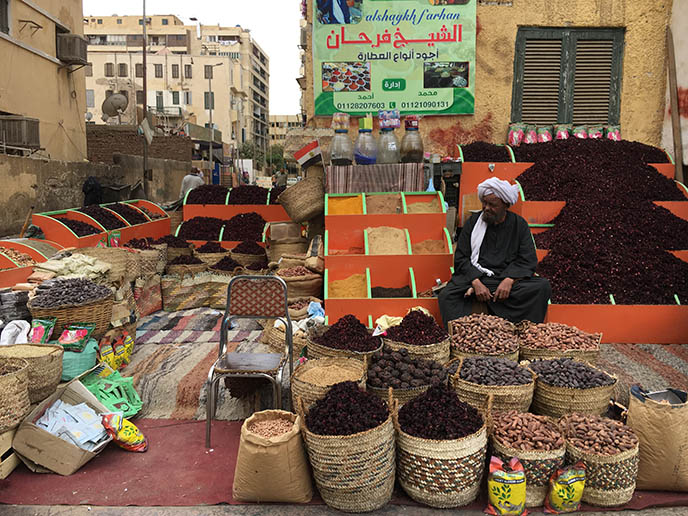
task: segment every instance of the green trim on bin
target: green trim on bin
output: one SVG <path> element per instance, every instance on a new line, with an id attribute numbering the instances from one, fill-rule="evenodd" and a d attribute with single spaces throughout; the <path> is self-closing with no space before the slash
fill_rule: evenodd
<path id="1" fill-rule="evenodd" d="M 443 230 L 447 244 L 448 248 L 447 246 L 448 251 L 447 252 L 451 254 L 453 251 L 453 247 L 451 239 L 451 237 L 448 230 L 445 225 L 445 227 L 443 227 Z"/>
<path id="2" fill-rule="evenodd" d="M 454 266 L 450 266 L 450 271 L 453 276 L 454 273 Z"/>
<path id="3" fill-rule="evenodd" d="M 225 226 L 223 225 L 221 228 L 219 236 L 219 242 L 222 242 L 224 233 Z"/>
<path id="4" fill-rule="evenodd" d="M 464 160 L 464 155 L 462 150 L 462 146 L 459 144 L 457 144 L 458 149 L 459 153 L 460 160 L 463 164 Z"/>
<path id="5" fill-rule="evenodd" d="M 327 216 L 329 215 L 329 195 L 331 194 L 325 194 L 325 200 L 324 211 L 324 215 Z"/>
<path id="6" fill-rule="evenodd" d="M 19 242 L 15 239 L 3 239 L 5 240 L 0 240 L 0 248 L 5 248 L 1 246 L 2 241 L 3 242 L 9 242 L 13 243 L 29 248 L 34 251 L 41 255 L 42 257 L 46 259 L 46 262 L 50 258 L 47 256 L 38 249 L 31 246 L 22 242 Z M 22 252 L 24 251 L 19 251 Z"/>
<path id="7" fill-rule="evenodd" d="M 669 160 L 672 165 L 675 165 L 675 162 L 673 157 L 669 151 L 664 150 L 664 151 L 667 156 Z"/>
<path id="8" fill-rule="evenodd" d="M 410 235 L 407 228 L 404 229 L 405 233 L 407 242 L 407 245 L 408 255 L 412 255 L 412 247 L 411 242 Z"/>
<path id="9" fill-rule="evenodd" d="M 366 298 L 368 299 L 372 299 L 372 293 L 371 280 L 370 269 L 366 267 Z"/>
<path id="10" fill-rule="evenodd" d="M 174 236 L 177 237 L 178 237 L 179 233 L 179 231 L 181 227 L 184 223 L 184 220 L 183 222 L 179 224 L 175 232 Z M 224 229 L 224 225 L 223 228 L 221 229 Z"/>
<path id="11" fill-rule="evenodd" d="M 267 233 L 269 226 L 269 222 L 266 222 L 263 229 L 261 242 L 264 243 L 266 243 L 267 239 Z M 225 226 L 222 227 L 223 231 Z"/>
<path id="12" fill-rule="evenodd" d="M 446 209 L 444 197 L 441 191 L 439 191 L 437 192 L 440 203 L 441 209 L 443 214 L 446 214 Z"/>
<path id="13" fill-rule="evenodd" d="M 406 194 L 405 192 L 401 192 L 402 206 L 402 214 L 408 214 L 407 204 L 406 199 Z"/>
<path id="14" fill-rule="evenodd" d="M 529 227 L 534 228 L 551 228 L 555 226 L 554 224 L 548 223 L 528 223 Z"/>
<path id="15" fill-rule="evenodd" d="M 165 218 L 169 219 L 170 217 L 167 213 L 159 204 L 149 200 L 145 199 L 133 199 L 135 200 L 121 201 L 120 202 L 128 204 L 132 204 L 142 202 L 146 202 L 152 204 L 159 209 L 162 213 L 162 217 Z M 137 206 L 134 206 L 137 208 L 142 211 L 144 211 L 142 209 Z M 162 220 L 160 219 L 151 219 L 151 221 L 156 220 Z"/>
<path id="16" fill-rule="evenodd" d="M 96 227 L 101 229 L 103 233 L 106 233 L 110 230 L 108 230 L 103 226 L 95 219 L 89 215 L 86 214 L 77 210 L 72 209 L 70 210 L 66 210 L 62 213 L 66 213 L 70 211 L 77 212 L 91 220 Z M 78 237 L 75 233 L 71 232 L 78 238 L 87 238 L 85 237 Z M 86 235 L 89 236 L 93 236 L 91 235 Z M 121 229 L 123 228 L 119 228 L 117 229 Z"/>
<path id="17" fill-rule="evenodd" d="M 551 299 L 548 299 L 548 305 L 551 305 Z"/>
<path id="18" fill-rule="evenodd" d="M 535 249 L 537 252 L 537 246 L 533 235 L 531 231 L 530 235 Z"/>
<path id="19" fill-rule="evenodd" d="M 47 212 L 37 213 L 35 214 L 38 215 L 52 216 L 56 214 L 64 214 L 68 212 L 69 211 L 77 211 L 79 210 L 71 209 L 62 209 L 64 210 L 59 210 Z"/>
<path id="20" fill-rule="evenodd" d="M 366 230 L 364 228 L 363 232 L 364 236 L 364 250 L 365 256 L 369 256 L 369 249 L 368 234 Z"/>
<path id="21" fill-rule="evenodd" d="M 80 237 L 73 232 L 70 227 L 65 224 L 60 220 L 51 216 L 49 217 L 51 218 L 61 225 L 63 225 L 74 237 L 78 239 L 81 238 L 86 238 L 84 237 Z M 89 235 L 87 236 L 91 236 L 93 235 Z"/>
<path id="22" fill-rule="evenodd" d="M 367 215 L 367 211 L 366 194 L 364 191 L 362 194 L 361 192 L 362 205 L 362 209 L 363 215 Z"/>
<path id="23" fill-rule="evenodd" d="M 191 189 L 187 191 L 184 197 L 183 204 L 183 206 L 187 205 L 187 200 L 189 193 L 194 189 Z"/>
<path id="24" fill-rule="evenodd" d="M 614 294 L 609 294 L 610 301 L 612 305 L 616 305 L 615 299 L 613 295 Z"/>
<path id="25" fill-rule="evenodd" d="M 15 267 L 16 268 L 20 268 L 17 262 L 16 262 L 11 258 L 5 254 L 6 253 L 0 251 L 0 255 L 1 255 L 9 260 Z"/>
<path id="26" fill-rule="evenodd" d="M 330 299 L 329 298 L 328 286 L 329 282 L 329 270 L 326 268 L 324 272 L 324 300 Z"/>
<path id="27" fill-rule="evenodd" d="M 674 298 L 677 305 L 681 305 L 679 298 L 677 294 L 674 294 Z"/>
<path id="28" fill-rule="evenodd" d="M 325 320 L 324 324 L 327 325 L 329 324 L 329 316 L 327 315 L 325 315 Z"/>
<path id="29" fill-rule="evenodd" d="M 372 315 L 368 315 L 368 328 L 373 329 L 374 329 Z"/>
<path id="30" fill-rule="evenodd" d="M 324 240 L 324 255 L 325 257 L 329 256 L 329 230 L 325 229 Z"/>
<path id="31" fill-rule="evenodd" d="M 410 283 L 412 294 L 412 298 L 417 299 L 417 290 L 414 271 L 412 267 L 409 267 Z"/>
<path id="32" fill-rule="evenodd" d="M 228 188 L 228 191 L 226 196 L 225 205 L 229 206 L 229 199 L 231 188 Z"/>
<path id="33" fill-rule="evenodd" d="M 688 192 L 688 187 L 683 183 L 677 180 L 674 181 L 677 183 L 678 183 L 678 185 L 686 191 L 687 194 Z"/>
<path id="34" fill-rule="evenodd" d="M 512 163 L 516 163 L 515 155 L 510 145 L 505 145 L 505 146 L 508 150 L 511 157 Z"/>
<path id="35" fill-rule="evenodd" d="M 516 185 L 517 185 L 519 189 L 519 193 L 522 201 L 525 202 L 526 199 L 525 198 L 524 192 L 521 185 L 519 181 L 515 180 L 514 181 Z"/>

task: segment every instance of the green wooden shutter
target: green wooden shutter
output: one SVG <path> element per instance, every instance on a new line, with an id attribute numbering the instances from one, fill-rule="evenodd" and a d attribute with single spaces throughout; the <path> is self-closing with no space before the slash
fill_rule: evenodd
<path id="1" fill-rule="evenodd" d="M 523 67 L 521 111 L 521 121 L 526 123 L 543 125 L 557 123 L 560 88 L 562 41 L 558 39 L 527 39 L 525 43 L 525 57 Z"/>
<path id="2" fill-rule="evenodd" d="M 613 46 L 613 40 L 585 40 L 579 39 L 576 44 L 575 59 L 575 67 L 573 91 L 573 124 L 577 125 L 590 124 L 607 124 L 609 120 L 610 94 L 612 78 Z"/>

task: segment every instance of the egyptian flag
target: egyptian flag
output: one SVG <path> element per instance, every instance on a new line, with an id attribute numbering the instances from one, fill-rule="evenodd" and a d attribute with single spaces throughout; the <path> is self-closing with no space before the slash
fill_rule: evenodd
<path id="1" fill-rule="evenodd" d="M 294 157 L 301 167 L 305 169 L 310 166 L 322 161 L 322 155 L 318 140 L 314 140 L 294 153 Z"/>

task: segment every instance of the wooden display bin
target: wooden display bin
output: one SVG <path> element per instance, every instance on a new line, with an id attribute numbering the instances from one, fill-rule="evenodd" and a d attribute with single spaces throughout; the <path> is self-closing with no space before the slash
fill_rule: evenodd
<path id="1" fill-rule="evenodd" d="M 57 211 L 35 214 L 32 215 L 32 224 L 41 228 L 47 240 L 53 241 L 65 247 L 74 247 L 78 248 L 93 247 L 103 240 L 107 243 L 107 230 L 91 217 L 85 214 L 75 210 L 61 210 Z M 82 237 L 77 236 L 71 229 L 55 217 L 57 216 L 64 218 L 84 222 L 96 227 L 102 231 L 95 234 Z"/>
<path id="2" fill-rule="evenodd" d="M 224 204 L 187 204 L 187 199 L 190 191 L 186 194 L 183 205 L 183 216 L 184 220 L 189 220 L 197 216 L 213 217 L 225 220 L 230 219 L 236 215 L 243 213 L 255 212 L 259 214 L 268 222 L 283 221 L 287 221 L 291 220 L 282 206 L 278 204 L 269 204 L 270 194 L 268 194 L 268 199 L 265 205 L 228 205 L 231 188 L 227 194 Z"/>

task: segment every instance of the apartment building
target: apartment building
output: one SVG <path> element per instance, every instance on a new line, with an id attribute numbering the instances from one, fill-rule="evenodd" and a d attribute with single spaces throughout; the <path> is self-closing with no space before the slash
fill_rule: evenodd
<path id="1" fill-rule="evenodd" d="M 89 65 L 86 71 L 86 98 L 88 109 L 96 121 L 100 119 L 102 101 L 112 93 L 118 92 L 128 96 L 130 102 L 121 122 L 134 123 L 145 101 L 148 108 L 155 116 L 158 125 L 169 130 L 182 128 L 187 121 L 209 127 L 211 106 L 214 127 L 223 133 L 223 142 L 235 147 L 250 139 L 264 147 L 268 142 L 267 120 L 269 105 L 269 62 L 267 56 L 253 40 L 249 31 L 240 27 L 186 25 L 175 15 L 155 15 L 147 17 L 147 98 L 143 99 L 143 65 L 142 60 L 143 32 L 143 18 L 135 16 L 90 16 L 84 18 L 84 32 L 89 40 Z"/>
<path id="2" fill-rule="evenodd" d="M 270 141 L 270 145 L 275 145 L 275 144 L 284 146 L 287 133 L 292 128 L 302 127 L 302 117 L 299 115 L 270 115 L 269 119 L 270 125 L 269 129 Z"/>
<path id="3" fill-rule="evenodd" d="M 86 44 L 82 37 L 82 0 L 64 0 L 58 3 L 47 0 L 0 0 L 0 131 L 0 153 L 31 155 L 69 161 L 80 161 L 86 159 L 86 139 L 84 117 L 85 93 L 84 72 L 81 68 L 86 62 Z"/>

